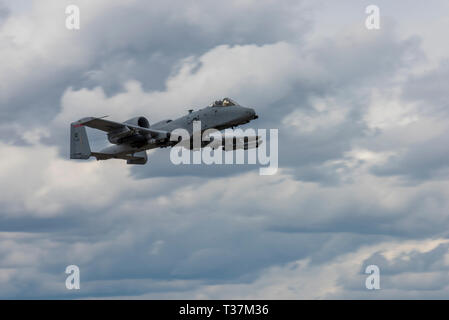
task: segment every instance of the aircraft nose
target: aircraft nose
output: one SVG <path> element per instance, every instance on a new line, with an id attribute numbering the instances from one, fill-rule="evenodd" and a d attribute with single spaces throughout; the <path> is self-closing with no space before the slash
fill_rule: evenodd
<path id="1" fill-rule="evenodd" d="M 248 118 L 252 119 L 256 119 L 259 117 L 256 114 L 254 109 L 250 108 L 246 108 L 246 113 L 248 117 Z"/>

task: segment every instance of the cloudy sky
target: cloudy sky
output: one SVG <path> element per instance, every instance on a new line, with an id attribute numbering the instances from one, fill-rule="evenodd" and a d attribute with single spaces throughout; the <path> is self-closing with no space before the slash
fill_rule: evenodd
<path id="1" fill-rule="evenodd" d="M 449 2 L 441 0 L 311 1 L 237 0 L 233 1 L 45 0 L 0 0 L 0 298 L 221 298 L 294 299 L 352 298 L 363 299 L 426 298 L 449 298 L 449 45 L 446 40 L 449 27 Z M 225 95 L 257 110 L 259 117 L 251 126 L 279 130 L 279 171 L 273 176 L 260 176 L 258 166 L 176 166 L 170 163 L 168 150 L 151 151 L 147 165 L 131 167 L 118 160 L 101 162 L 68 160 L 68 123 L 83 117 L 109 115 L 112 120 L 122 121 L 141 114 L 152 122 L 184 115 L 187 109 L 201 107 Z M 364 269 L 372 263 L 380 267 L 381 290 L 366 290 Z M 81 290 L 65 289 L 65 267 L 74 264 L 81 270 Z M 65 26 L 67 4 L 80 6 L 81 30 L 68 30 Z M 365 7 L 373 3 L 380 8 L 380 30 L 367 30 Z"/>

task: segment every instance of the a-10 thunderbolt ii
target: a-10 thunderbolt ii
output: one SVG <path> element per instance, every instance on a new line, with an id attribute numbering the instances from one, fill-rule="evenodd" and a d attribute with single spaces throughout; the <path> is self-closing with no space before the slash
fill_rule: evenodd
<path id="1" fill-rule="evenodd" d="M 171 132 L 177 129 L 185 129 L 193 140 L 193 121 L 201 121 L 201 134 L 208 129 L 221 130 L 245 124 L 258 117 L 253 109 L 241 106 L 230 98 L 215 101 L 209 106 L 196 111 L 190 110 L 187 115 L 174 120 L 164 120 L 150 125 L 148 119 L 142 116 L 133 118 L 121 123 L 108 120 L 103 118 L 87 117 L 71 123 L 70 142 L 70 159 L 88 159 L 92 156 L 98 160 L 117 159 L 127 160 L 127 164 L 145 164 L 147 160 L 147 150 L 164 147 L 171 147 L 177 144 L 180 140 L 170 141 Z M 85 127 L 97 129 L 105 132 L 111 145 L 97 152 L 91 151 Z M 221 140 L 222 145 L 213 148 L 221 147 L 225 150 L 230 150 L 224 147 L 229 145 L 229 139 L 233 139 L 231 143 L 231 150 L 235 150 L 237 146 L 237 137 L 226 137 Z M 243 141 L 243 149 L 258 147 L 262 141 L 259 136 L 251 137 L 254 143 L 250 144 L 249 140 Z M 215 143 L 212 135 L 210 144 L 201 141 L 201 147 Z M 192 142 L 188 143 L 189 149 L 193 148 Z"/>

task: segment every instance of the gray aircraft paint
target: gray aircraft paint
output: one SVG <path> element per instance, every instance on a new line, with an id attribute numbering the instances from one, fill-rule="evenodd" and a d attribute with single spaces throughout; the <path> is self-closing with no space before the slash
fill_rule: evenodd
<path id="1" fill-rule="evenodd" d="M 222 100 L 218 100 L 212 105 L 195 111 L 189 110 L 188 114 L 177 119 L 160 121 L 152 125 L 143 117 L 137 117 L 126 121 L 122 123 L 91 117 L 81 119 L 71 124 L 70 159 L 87 159 L 93 156 L 98 160 L 105 160 L 114 158 L 127 160 L 127 164 L 145 164 L 147 160 L 146 150 L 157 148 L 173 146 L 176 142 L 170 141 L 170 133 L 176 129 L 185 129 L 192 137 L 194 121 L 201 121 L 201 132 L 213 128 L 219 130 L 233 127 L 247 123 L 258 117 L 253 109 L 242 106 L 227 97 Z M 85 126 L 104 131 L 108 134 L 108 138 L 112 145 L 105 148 L 98 152 L 91 152 Z"/>

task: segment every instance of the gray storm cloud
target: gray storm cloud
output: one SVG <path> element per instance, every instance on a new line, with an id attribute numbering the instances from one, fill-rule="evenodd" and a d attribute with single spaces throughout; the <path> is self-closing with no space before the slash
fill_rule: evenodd
<path id="1" fill-rule="evenodd" d="M 378 1 L 385 16 L 378 32 L 365 29 L 365 4 L 357 2 L 350 6 L 323 1 L 230 1 L 226 2 L 192 1 L 121 1 L 69 1 L 81 8 L 81 30 L 71 32 L 64 27 L 66 1 L 2 2 L 0 6 L 0 298 L 11 298 L 319 298 L 446 298 L 449 291 L 448 268 L 449 187 L 446 134 L 449 130 L 447 107 L 447 60 L 449 49 L 435 42 L 432 34 L 442 34 L 449 24 L 447 3 L 437 0 L 429 15 L 418 21 L 387 1 Z M 151 152 L 147 166 L 130 168 L 120 162 L 68 161 L 68 123 L 82 117 L 109 115 L 118 122 L 140 114 L 154 122 L 176 116 L 227 95 L 258 111 L 257 128 L 279 128 L 279 171 L 275 176 L 262 177 L 255 166 L 173 166 L 165 149 Z M 375 263 L 381 268 L 382 291 L 369 293 L 364 286 L 364 267 Z M 81 267 L 81 290 L 75 292 L 66 290 L 64 269 L 72 263 Z M 419 2 L 408 2 L 409 6 L 419 9 Z"/>

